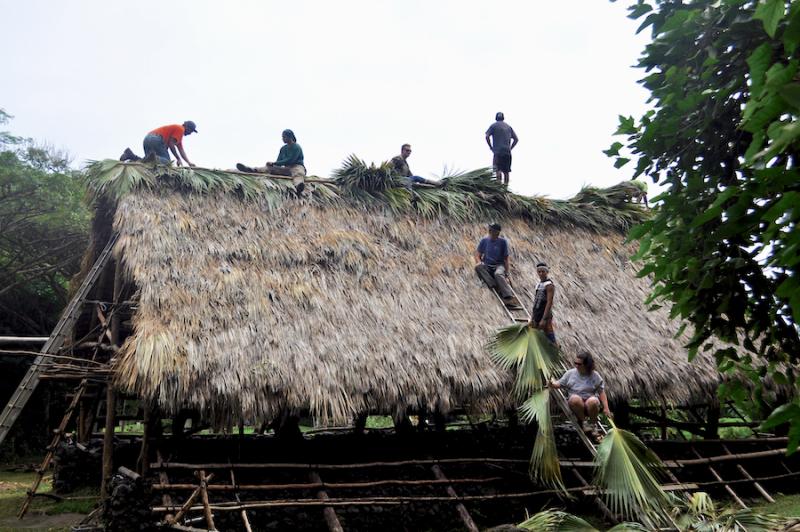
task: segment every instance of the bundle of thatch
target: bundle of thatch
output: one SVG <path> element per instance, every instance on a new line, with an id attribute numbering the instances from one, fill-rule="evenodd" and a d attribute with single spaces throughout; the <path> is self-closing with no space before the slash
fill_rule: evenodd
<path id="1" fill-rule="evenodd" d="M 514 286 L 524 294 L 536 284 L 535 262 L 548 261 L 557 286 L 556 317 L 559 339 L 568 357 L 584 347 L 596 354 L 599 371 L 606 377 L 610 398 L 631 397 L 678 402 L 707 398 L 718 380 L 712 361 L 701 356 L 690 364 L 665 311 L 648 312 L 643 303 L 649 287 L 629 261 L 632 250 L 623 244 L 625 230 L 647 213 L 626 200 L 625 184 L 605 190 L 584 190 L 584 199 L 563 201 L 523 197 L 504 191 L 483 170 L 445 179 L 442 188 L 411 190 L 393 182 L 386 186 L 353 186 L 347 179 L 366 166 L 352 159 L 331 183 L 318 182 L 309 197 L 297 198 L 290 181 L 218 171 L 164 168 L 104 161 L 88 168 L 90 190 L 115 206 L 114 229 L 121 234 L 115 251 L 140 296 L 133 332 L 125 344 L 117 367 L 118 384 L 155 401 L 167 411 L 196 406 L 216 420 L 269 420 L 282 410 L 309 411 L 321 422 L 348 422 L 358 411 L 392 412 L 412 406 L 446 411 L 459 404 L 482 410 L 507 404 L 508 376 L 490 361 L 485 345 L 494 330 L 508 323 L 501 307 L 473 273 L 472 253 L 489 220 L 500 219 L 512 249 Z"/>

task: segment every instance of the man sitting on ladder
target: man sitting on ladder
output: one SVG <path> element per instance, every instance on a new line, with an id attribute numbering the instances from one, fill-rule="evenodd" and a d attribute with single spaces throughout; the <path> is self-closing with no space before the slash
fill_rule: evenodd
<path id="1" fill-rule="evenodd" d="M 478 275 L 490 288 L 498 291 L 507 308 L 511 310 L 520 310 L 522 307 L 513 293 L 509 284 L 509 273 L 510 269 L 509 258 L 509 248 L 507 240 L 500 237 L 501 225 L 495 222 L 488 225 L 488 236 L 481 239 L 475 252 L 475 270 Z"/>

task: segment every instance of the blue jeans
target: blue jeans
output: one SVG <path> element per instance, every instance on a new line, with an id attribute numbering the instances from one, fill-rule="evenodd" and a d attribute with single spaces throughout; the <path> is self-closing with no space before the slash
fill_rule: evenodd
<path id="1" fill-rule="evenodd" d="M 425 179 L 419 176 L 415 176 L 413 175 L 406 178 L 409 179 L 411 182 L 416 183 L 425 183 L 426 181 Z"/>
<path id="2" fill-rule="evenodd" d="M 150 153 L 154 153 L 159 163 L 168 164 L 170 163 L 170 157 L 165 142 L 161 136 L 153 134 L 147 134 L 143 141 L 143 145 L 145 157 L 147 157 Z"/>

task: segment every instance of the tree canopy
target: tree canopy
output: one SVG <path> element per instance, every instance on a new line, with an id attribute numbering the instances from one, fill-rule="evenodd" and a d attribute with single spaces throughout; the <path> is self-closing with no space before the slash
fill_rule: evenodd
<path id="1" fill-rule="evenodd" d="M 646 176 L 662 186 L 653 218 L 633 229 L 630 237 L 641 240 L 638 255 L 645 263 L 640 273 L 654 279 L 653 304 L 669 302 L 673 315 L 693 325 L 695 332 L 689 344 L 690 354 L 714 349 L 720 370 L 749 376 L 750 384 L 730 383 L 722 391 L 742 402 L 751 399 L 776 410 L 765 425 L 766 429 L 789 421 L 790 450 L 800 443 L 800 403 L 797 398 L 800 343 L 797 323 L 800 316 L 800 279 L 796 276 L 800 257 L 800 232 L 796 231 L 800 210 L 800 176 L 797 167 L 800 133 L 800 79 L 798 75 L 800 36 L 800 3 L 783 0 L 638 0 L 629 6 L 630 18 L 642 20 L 639 30 L 651 29 L 653 41 L 647 45 L 637 66 L 647 71 L 641 82 L 650 92 L 651 109 L 639 118 L 621 117 L 617 134 L 626 136 L 627 142 L 615 142 L 607 152 L 620 168 L 631 162 L 635 165 L 634 177 Z M 714 336 L 728 343 L 722 349 L 709 340 Z M 779 393 L 766 394 L 769 387 Z"/>
<path id="2" fill-rule="evenodd" d="M 67 156 L 50 147 L 38 145 L 31 140 L 0 131 L 0 334 L 33 335 L 48 335 L 68 297 L 68 281 L 78 270 L 88 237 L 89 212 L 84 203 L 84 186 L 79 174 L 70 169 Z M 0 125 L 7 124 L 11 117 L 0 108 Z"/>

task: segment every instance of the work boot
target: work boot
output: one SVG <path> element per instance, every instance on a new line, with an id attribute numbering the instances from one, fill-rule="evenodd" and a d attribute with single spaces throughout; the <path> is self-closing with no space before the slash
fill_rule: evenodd
<path id="1" fill-rule="evenodd" d="M 140 159 L 142 163 L 155 163 L 157 159 L 156 153 L 154 152 L 150 152 L 152 153 L 147 154 L 144 158 Z"/>
<path id="2" fill-rule="evenodd" d="M 522 310 L 523 308 L 516 297 L 511 296 L 503 299 L 504 303 L 506 307 L 510 310 Z"/>
<path id="3" fill-rule="evenodd" d="M 139 160 L 139 157 L 134 154 L 130 148 L 126 148 L 121 156 L 119 160 L 123 162 L 128 161 L 135 161 Z"/>
<path id="4" fill-rule="evenodd" d="M 237 170 L 241 172 L 250 173 L 256 173 L 255 169 L 252 168 L 241 163 L 237 163 L 236 166 Z"/>

